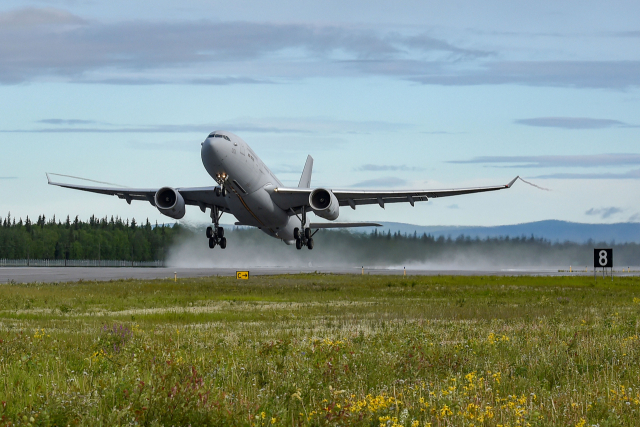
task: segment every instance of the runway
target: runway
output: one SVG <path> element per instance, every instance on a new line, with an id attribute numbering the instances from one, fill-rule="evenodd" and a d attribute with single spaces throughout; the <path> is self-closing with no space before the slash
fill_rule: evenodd
<path id="1" fill-rule="evenodd" d="M 104 281 L 126 279 L 174 279 L 174 274 L 179 278 L 208 277 L 215 276 L 235 276 L 239 268 L 142 268 L 120 267 L 1 267 L 0 272 L 0 284 L 15 283 L 52 283 L 90 281 Z M 573 276 L 580 275 L 593 276 L 593 269 L 588 272 L 570 272 L 558 269 L 524 269 L 462 270 L 406 269 L 407 276 L 428 276 L 447 275 L 470 276 L 486 275 L 507 276 Z M 248 269 L 251 276 L 310 273 L 351 274 L 358 275 L 362 274 L 362 267 L 337 267 L 332 268 L 310 267 L 306 268 L 288 267 L 256 267 Z M 364 274 L 375 275 L 392 275 L 401 276 L 405 273 L 402 268 L 364 268 Z M 640 275 L 640 269 L 633 269 L 631 273 L 615 271 L 614 277 Z M 598 272 L 598 278 L 602 279 L 602 273 Z"/>

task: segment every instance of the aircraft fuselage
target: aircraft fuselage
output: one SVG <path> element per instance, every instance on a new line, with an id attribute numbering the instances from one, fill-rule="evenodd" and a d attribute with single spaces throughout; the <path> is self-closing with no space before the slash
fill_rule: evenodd
<path id="1" fill-rule="evenodd" d="M 204 167 L 212 178 L 227 189 L 226 199 L 231 214 L 235 216 L 240 224 L 257 227 L 267 234 L 274 237 L 279 238 L 290 244 L 294 243 L 294 228 L 301 228 L 301 222 L 297 216 L 292 216 L 275 204 L 270 196 L 270 192 L 283 185 L 248 145 L 239 137 L 229 132 L 217 131 L 212 133 L 202 144 L 201 155 Z"/>

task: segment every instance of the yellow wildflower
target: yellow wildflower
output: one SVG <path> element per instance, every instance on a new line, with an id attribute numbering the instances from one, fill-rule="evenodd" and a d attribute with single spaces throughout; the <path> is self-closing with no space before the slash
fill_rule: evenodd
<path id="1" fill-rule="evenodd" d="M 440 412 L 442 417 L 449 416 L 453 414 L 453 413 L 449 408 L 447 405 L 444 405 Z"/>

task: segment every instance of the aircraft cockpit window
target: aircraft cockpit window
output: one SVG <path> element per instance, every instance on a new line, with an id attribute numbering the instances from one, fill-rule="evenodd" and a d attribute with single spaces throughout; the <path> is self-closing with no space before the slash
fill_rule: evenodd
<path id="1" fill-rule="evenodd" d="M 212 133 L 207 137 L 212 138 L 223 138 L 227 140 L 228 141 L 230 141 L 230 138 L 228 136 L 224 135 L 217 134 L 213 133 Z"/>

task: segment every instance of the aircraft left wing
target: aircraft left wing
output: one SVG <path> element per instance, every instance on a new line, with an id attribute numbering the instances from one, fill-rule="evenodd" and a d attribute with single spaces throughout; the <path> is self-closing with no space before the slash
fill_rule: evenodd
<path id="1" fill-rule="evenodd" d="M 430 198 L 446 197 L 506 189 L 510 188 L 519 177 L 516 177 L 507 184 L 494 186 L 451 189 L 417 190 L 390 190 L 385 191 L 375 190 L 330 190 L 337 198 L 340 206 L 350 206 L 353 210 L 357 205 L 378 204 L 382 207 L 387 203 L 396 203 L 407 202 L 412 205 L 419 201 L 426 201 Z M 274 188 L 271 193 L 272 200 L 281 208 L 285 210 L 291 210 L 297 213 L 304 206 L 309 206 L 309 195 L 315 189 L 309 188 Z"/>
<path id="2" fill-rule="evenodd" d="M 107 187 L 88 186 L 62 183 L 52 181 L 47 173 L 48 184 L 66 188 L 108 195 L 114 195 L 125 200 L 130 204 L 132 200 L 137 200 L 148 201 L 151 205 L 155 206 L 155 202 L 154 197 L 159 188 L 129 188 Z M 198 206 L 204 211 L 208 207 L 216 206 L 226 212 L 228 212 L 228 207 L 225 198 L 216 194 L 217 187 L 197 187 L 175 188 L 183 197 L 186 204 Z"/>

